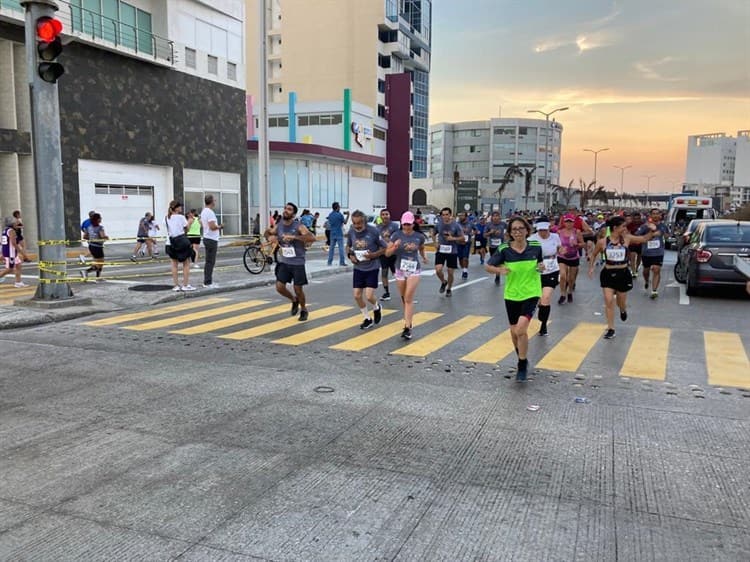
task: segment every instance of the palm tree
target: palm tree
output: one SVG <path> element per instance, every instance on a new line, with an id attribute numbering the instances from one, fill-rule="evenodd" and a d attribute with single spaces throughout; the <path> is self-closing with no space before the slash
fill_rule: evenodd
<path id="1" fill-rule="evenodd" d="M 515 176 L 519 176 L 523 177 L 524 173 L 521 167 L 515 165 L 511 165 L 506 171 L 504 177 L 500 180 L 497 193 L 498 193 L 498 200 L 500 207 L 500 211 L 502 215 L 502 208 L 501 203 L 502 199 L 502 195 L 508 184 L 514 181 Z"/>
<path id="2" fill-rule="evenodd" d="M 582 210 L 588 206 L 589 202 L 594 199 L 594 195 L 597 191 L 595 187 L 595 181 L 593 181 L 587 185 L 582 178 L 579 178 L 580 190 L 581 197 L 580 206 Z"/>
<path id="3" fill-rule="evenodd" d="M 553 193 L 560 193 L 564 202 L 565 209 L 570 208 L 571 202 L 574 195 L 577 190 L 573 186 L 574 180 L 571 180 L 568 185 L 567 188 L 563 186 L 559 185 L 553 186 Z"/>
<path id="4" fill-rule="evenodd" d="M 533 172 L 537 169 L 537 165 L 532 168 L 528 168 L 522 171 L 522 173 L 525 179 L 524 193 L 525 203 L 525 210 L 528 211 L 528 199 L 532 188 L 532 184 Z"/>
<path id="5" fill-rule="evenodd" d="M 596 188 L 591 196 L 592 201 L 597 201 L 603 202 L 604 206 L 608 206 L 609 202 L 609 195 L 604 186 L 600 186 Z"/>

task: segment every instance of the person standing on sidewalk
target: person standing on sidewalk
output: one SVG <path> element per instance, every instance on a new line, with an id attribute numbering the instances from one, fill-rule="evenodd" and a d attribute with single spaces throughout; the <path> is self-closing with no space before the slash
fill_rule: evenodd
<path id="1" fill-rule="evenodd" d="M 389 273 L 395 273 L 396 259 L 395 255 L 391 256 L 381 255 L 380 259 L 381 275 L 381 281 L 383 285 L 383 294 L 380 298 L 381 301 L 388 301 L 391 297 L 389 290 Z M 390 242 L 391 236 L 395 233 L 399 231 L 398 225 L 391 220 L 389 209 L 382 209 L 379 214 L 380 222 L 377 227 L 386 245 Z"/>
<path id="2" fill-rule="evenodd" d="M 486 270 L 491 273 L 507 276 L 504 292 L 505 305 L 510 327 L 511 336 L 518 358 L 516 382 L 525 382 L 528 370 L 528 328 L 542 293 L 541 273 L 545 269 L 541 243 L 527 239 L 531 234 L 531 228 L 527 221 L 519 216 L 510 219 L 508 226 L 509 242 L 501 245 L 487 262 Z"/>
<path id="3" fill-rule="evenodd" d="M 0 283 L 4 282 L 6 274 L 13 272 L 15 276 L 15 282 L 14 286 L 17 288 L 23 288 L 27 286 L 21 279 L 22 259 L 15 229 L 16 219 L 12 217 L 7 217 L 4 221 L 4 225 L 0 239 L 0 243 L 2 247 L 2 256 L 4 264 L 4 268 L 0 273 Z"/>
<path id="4" fill-rule="evenodd" d="M 187 237 L 187 219 L 182 213 L 182 206 L 181 202 L 174 200 L 170 202 L 168 214 L 165 220 L 167 231 L 167 239 L 166 252 L 169 256 L 171 260 L 171 268 L 173 283 L 174 285 L 172 290 L 176 292 L 183 291 L 187 292 L 195 291 L 195 288 L 189 284 L 190 264 L 190 257 L 193 252 L 189 241 Z M 183 286 L 178 283 L 178 264 L 182 264 L 183 276 Z"/>
<path id="5" fill-rule="evenodd" d="M 364 330 L 380 323 L 382 312 L 375 294 L 378 284 L 378 273 L 380 268 L 379 257 L 384 254 L 385 243 L 377 227 L 367 224 L 365 214 L 359 210 L 355 210 L 352 214 L 352 226 L 347 235 L 347 255 L 354 266 L 353 277 L 353 296 L 364 318 L 360 328 Z M 372 306 L 374 320 L 371 318 L 367 303 Z"/>
<path id="6" fill-rule="evenodd" d="M 213 283 L 213 272 L 215 265 L 221 229 L 223 225 L 219 224 L 214 209 L 216 203 L 213 195 L 207 194 L 204 199 L 205 206 L 200 215 L 200 220 L 203 230 L 203 242 L 205 250 L 204 278 L 203 287 L 210 288 L 218 288 L 217 284 Z"/>
<path id="7" fill-rule="evenodd" d="M 349 219 L 349 213 L 342 214 L 340 211 L 340 205 L 337 201 L 332 204 L 332 212 L 328 215 L 327 219 L 330 231 L 330 244 L 328 250 L 328 256 L 327 265 L 331 266 L 333 261 L 334 253 L 334 248 L 338 242 L 339 254 L 339 265 L 343 266 L 346 265 L 345 261 L 343 243 L 344 236 L 343 233 L 343 227 Z"/>
<path id="8" fill-rule="evenodd" d="M 199 259 L 199 252 L 201 240 L 201 232 L 202 228 L 200 215 L 196 209 L 191 209 L 188 214 L 188 226 L 187 235 L 193 250 L 193 255 L 191 256 L 192 268 L 195 269 L 201 269 L 198 263 Z"/>
<path id="9" fill-rule="evenodd" d="M 280 220 L 273 227 L 269 227 L 264 234 L 267 239 L 275 236 L 279 246 L 278 262 L 275 273 L 276 277 L 276 289 L 278 293 L 291 301 L 291 315 L 295 316 L 299 313 L 298 321 L 305 321 L 309 318 L 303 287 L 308 284 L 305 267 L 306 257 L 306 245 L 314 242 L 315 237 L 300 221 L 295 218 L 298 208 L 294 203 L 288 202 L 285 206 Z M 289 282 L 293 283 L 294 295 L 289 291 L 286 286 Z"/>

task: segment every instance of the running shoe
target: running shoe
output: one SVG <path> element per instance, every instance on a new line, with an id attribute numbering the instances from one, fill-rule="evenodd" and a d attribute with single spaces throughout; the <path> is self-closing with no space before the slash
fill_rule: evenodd
<path id="1" fill-rule="evenodd" d="M 291 316 L 295 316 L 298 314 L 299 310 L 299 302 L 296 300 L 292 302 L 291 309 Z"/>
<path id="2" fill-rule="evenodd" d="M 410 340 L 412 339 L 412 329 L 407 327 L 405 327 L 402 332 L 401 336 L 403 339 Z"/>
<path id="3" fill-rule="evenodd" d="M 519 359 L 518 364 L 516 378 L 516 382 L 525 382 L 527 379 L 528 359 Z"/>
<path id="4" fill-rule="evenodd" d="M 546 336 L 548 335 L 548 331 L 546 326 L 541 326 L 538 335 L 541 336 Z"/>
<path id="5" fill-rule="evenodd" d="M 374 322 L 376 325 L 380 323 L 382 318 L 382 309 L 379 305 L 377 308 L 373 310 Z"/>
<path id="6" fill-rule="evenodd" d="M 632 277 L 633 279 L 637 279 L 638 275 L 637 271 L 633 271 L 632 273 Z"/>
<path id="7" fill-rule="evenodd" d="M 647 280 L 645 280 L 644 288 L 647 290 L 649 287 L 649 281 Z"/>
<path id="8" fill-rule="evenodd" d="M 196 290 L 196 288 L 189 284 L 184 286 L 183 285 L 182 290 L 184 292 L 191 292 Z"/>
<path id="9" fill-rule="evenodd" d="M 654 300 L 655 299 L 658 297 L 658 292 L 654 290 L 653 290 L 650 295 L 650 299 Z"/>
<path id="10" fill-rule="evenodd" d="M 391 298 L 391 296 L 389 292 L 387 291 L 383 293 L 383 294 L 380 298 L 381 301 L 389 301 Z"/>
<path id="11" fill-rule="evenodd" d="M 573 301 L 573 294 L 571 293 L 570 292 L 567 296 L 567 301 L 568 303 L 572 303 Z"/>
<path id="12" fill-rule="evenodd" d="M 173 292 L 179 292 L 181 291 L 181 287 L 179 285 L 175 285 L 172 289 Z M 82 272 L 82 276 L 83 274 L 85 272 Z"/>
<path id="13" fill-rule="evenodd" d="M 130 258 L 131 261 L 133 262 L 137 262 L 137 257 L 136 255 L 132 255 Z"/>
<path id="14" fill-rule="evenodd" d="M 445 294 L 447 298 L 452 296 L 452 291 L 451 289 L 447 289 Z"/>
<path id="15" fill-rule="evenodd" d="M 365 318 L 363 322 L 359 325 L 361 330 L 365 330 L 371 328 L 373 324 L 373 321 L 369 318 Z"/>
<path id="16" fill-rule="evenodd" d="M 299 316 L 299 321 L 306 321 L 308 318 L 308 311 L 305 309 L 304 309 L 300 311 Z"/>
<path id="17" fill-rule="evenodd" d="M 615 330 L 613 329 L 609 329 L 605 332 L 604 337 L 604 339 L 613 339 L 615 336 Z"/>
<path id="18" fill-rule="evenodd" d="M 209 284 L 203 284 L 202 287 L 205 288 L 214 289 L 218 289 L 219 287 L 220 286 L 216 283 L 211 283 Z"/>
<path id="19" fill-rule="evenodd" d="M 4 283 L 5 281 L 5 277 L 3 276 L 4 277 L 0 277 L 0 283 Z"/>
<path id="20" fill-rule="evenodd" d="M 565 304 L 566 300 L 566 297 L 564 296 L 560 296 L 558 300 L 558 305 L 561 305 Z"/>
<path id="21" fill-rule="evenodd" d="M 462 272 L 462 279 L 468 279 L 468 272 Z"/>
<path id="22" fill-rule="evenodd" d="M 626 309 L 622 309 L 621 311 L 620 309 L 620 317 L 623 322 L 627 320 L 628 316 L 627 311 Z"/>
<path id="23" fill-rule="evenodd" d="M 85 264 L 87 263 L 86 258 L 87 257 L 83 254 L 79 254 L 79 259 L 80 263 Z"/>
<path id="24" fill-rule="evenodd" d="M 442 282 L 439 289 L 439 293 L 441 293 L 441 294 L 445 292 L 447 284 L 446 282 Z"/>
<path id="25" fill-rule="evenodd" d="M 24 288 L 29 286 L 29 285 L 23 282 L 17 282 L 19 283 L 14 283 L 14 287 L 17 288 Z"/>
<path id="26" fill-rule="evenodd" d="M 499 286 L 500 284 L 500 276 L 496 274 L 494 282 L 496 286 Z"/>

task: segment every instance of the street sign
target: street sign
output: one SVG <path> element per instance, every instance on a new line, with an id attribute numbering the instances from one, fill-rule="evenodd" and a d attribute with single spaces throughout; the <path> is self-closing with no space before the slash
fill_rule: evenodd
<path id="1" fill-rule="evenodd" d="M 456 190 L 457 190 L 456 197 L 456 212 L 460 212 L 472 210 L 476 210 L 478 207 L 478 194 L 479 184 L 478 180 L 459 180 Z"/>

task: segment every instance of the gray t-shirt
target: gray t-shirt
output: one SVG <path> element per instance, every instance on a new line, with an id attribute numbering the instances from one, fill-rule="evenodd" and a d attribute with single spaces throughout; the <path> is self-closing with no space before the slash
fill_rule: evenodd
<path id="1" fill-rule="evenodd" d="M 382 224 L 376 225 L 382 237 L 386 243 L 390 242 L 391 237 L 395 232 L 399 231 L 399 226 L 392 221 L 390 221 L 386 224 Z"/>
<path id="2" fill-rule="evenodd" d="M 387 245 L 382 238 L 378 229 L 374 226 L 370 225 L 366 225 L 364 229 L 359 233 L 352 225 L 347 234 L 347 249 L 355 253 L 359 263 L 354 263 L 354 268 L 361 271 L 368 271 L 380 269 L 380 263 L 378 258 L 366 260 L 364 256 L 367 252 L 374 253 Z"/>
<path id="3" fill-rule="evenodd" d="M 420 259 L 420 249 L 424 246 L 426 239 L 424 235 L 420 232 L 415 231 L 408 235 L 403 230 L 397 230 L 391 237 L 391 243 L 397 240 L 401 240 L 395 254 L 397 257 L 396 267 L 397 271 L 402 269 L 402 261 L 416 262 L 416 266 L 410 264 L 410 267 L 416 267 L 416 271 L 421 270 Z"/>
<path id="4" fill-rule="evenodd" d="M 285 234 L 289 234 L 297 236 L 301 236 L 300 227 L 303 226 L 298 219 L 294 219 L 291 224 L 287 225 L 281 219 L 277 224 L 277 231 L 279 247 L 278 255 L 278 262 L 290 265 L 305 265 L 305 244 L 300 240 L 295 240 L 290 242 L 286 242 L 282 239 Z"/>
<path id="5" fill-rule="evenodd" d="M 494 248 L 498 247 L 503 243 L 505 234 L 507 229 L 507 225 L 503 220 L 497 224 L 490 222 L 485 225 L 484 238 L 489 241 L 490 248 Z"/>
<path id="6" fill-rule="evenodd" d="M 457 254 L 457 241 L 447 241 L 445 236 L 459 237 L 464 235 L 462 228 L 458 223 L 454 221 L 447 224 L 441 220 L 436 224 L 437 240 L 438 244 L 437 251 L 438 253 L 447 254 Z"/>
<path id="7" fill-rule="evenodd" d="M 665 235 L 668 231 L 666 226 L 663 222 L 656 225 L 657 228 L 657 233 L 653 238 L 642 244 L 642 256 L 653 257 L 663 256 L 665 253 L 665 246 L 664 239 Z M 641 236 L 650 232 L 650 228 L 648 224 L 643 224 L 636 232 L 636 236 Z"/>

